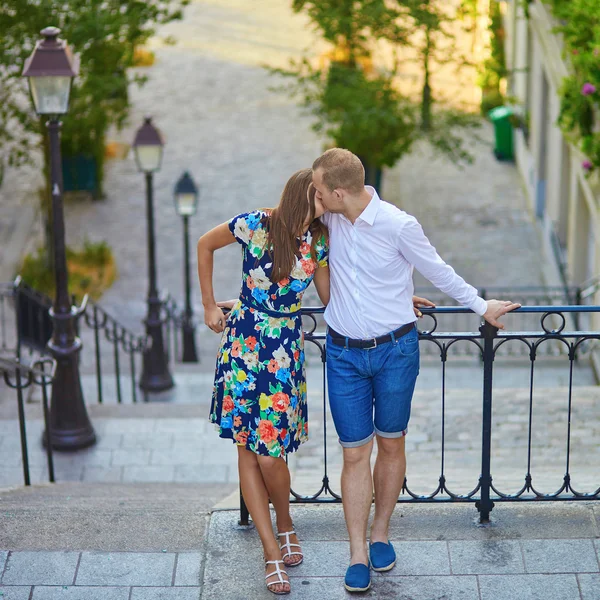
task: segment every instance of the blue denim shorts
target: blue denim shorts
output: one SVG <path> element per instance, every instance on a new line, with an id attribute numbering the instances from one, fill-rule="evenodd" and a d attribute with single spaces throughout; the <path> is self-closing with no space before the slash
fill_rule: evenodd
<path id="1" fill-rule="evenodd" d="M 331 412 L 341 445 L 345 447 L 357 447 L 368 443 L 376 434 L 382 437 L 397 438 L 406 435 L 410 416 L 412 398 L 419 369 L 419 348 L 418 333 L 416 327 L 400 338 L 368 349 L 343 346 L 333 343 L 331 336 L 327 334 L 326 347 L 328 393 Z"/>

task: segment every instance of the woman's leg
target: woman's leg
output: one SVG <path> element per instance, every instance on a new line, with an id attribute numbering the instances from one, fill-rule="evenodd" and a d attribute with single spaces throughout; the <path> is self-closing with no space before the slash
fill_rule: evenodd
<path id="1" fill-rule="evenodd" d="M 293 530 L 293 525 L 289 509 L 290 505 L 290 473 L 285 459 L 264 456 L 260 455 L 257 459 L 268 494 L 275 509 L 277 528 L 278 532 L 288 532 Z M 302 555 L 296 554 L 290 556 L 285 559 L 286 564 L 291 566 L 302 561 Z M 298 544 L 298 540 L 296 535 L 292 535 L 290 538 L 290 544 Z M 291 552 L 299 551 L 300 547 L 292 546 Z M 281 538 L 281 541 L 285 542 L 285 538 Z"/>
<path id="2" fill-rule="evenodd" d="M 238 445 L 238 461 L 239 475 L 242 492 L 246 504 L 262 543 L 266 561 L 281 560 L 281 552 L 278 544 L 273 534 L 269 503 L 269 496 L 258 461 L 259 456 L 243 447 Z M 273 591 L 286 592 L 290 590 L 289 580 L 285 583 L 270 586 Z M 275 565 L 267 565 L 267 574 L 275 571 Z M 278 577 L 273 576 L 268 579 L 266 583 L 276 582 Z M 287 579 L 284 574 L 283 579 Z"/>

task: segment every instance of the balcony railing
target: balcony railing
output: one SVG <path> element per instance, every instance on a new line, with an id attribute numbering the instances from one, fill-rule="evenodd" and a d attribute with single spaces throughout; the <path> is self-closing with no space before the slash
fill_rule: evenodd
<path id="1" fill-rule="evenodd" d="M 572 460 L 574 439 L 581 440 L 581 431 L 573 429 L 583 421 L 583 435 L 592 435 L 585 428 L 586 421 L 597 422 L 600 415 L 600 401 L 595 415 L 595 403 L 580 403 L 576 393 L 576 379 L 581 368 L 581 357 L 600 337 L 600 332 L 574 329 L 574 317 L 600 312 L 600 306 L 548 306 L 525 306 L 504 318 L 505 324 L 510 320 L 510 329 L 500 331 L 485 322 L 476 330 L 455 332 L 441 331 L 435 326 L 419 332 L 421 350 L 428 348 L 427 354 L 430 358 L 435 355 L 439 359 L 440 383 L 439 392 L 427 392 L 437 395 L 440 408 L 438 473 L 429 483 L 430 493 L 419 493 L 412 488 L 410 468 L 399 502 L 473 502 L 478 509 L 481 522 L 488 522 L 495 502 L 555 500 L 562 501 L 600 500 L 600 446 L 595 446 L 597 455 L 585 457 L 595 463 L 586 472 L 586 490 L 573 482 Z M 474 483 L 472 488 L 459 492 L 456 487 L 464 487 L 464 481 L 454 481 L 446 460 L 452 444 L 448 442 L 448 421 L 453 413 L 455 397 L 448 395 L 447 383 L 448 369 L 459 360 L 452 356 L 455 346 L 470 346 L 470 354 L 479 357 L 472 365 L 474 376 L 479 378 L 480 396 L 476 391 L 477 405 L 467 417 L 481 442 L 479 459 L 475 466 L 466 463 L 464 469 Z M 322 471 L 313 478 L 314 487 L 307 494 L 292 490 L 293 501 L 301 503 L 341 502 L 341 497 L 330 477 L 329 460 L 335 440 L 332 436 L 327 399 L 325 333 L 321 318 L 324 309 L 303 309 L 306 352 L 309 362 L 316 356 L 321 362 L 320 405 L 318 411 L 309 394 L 311 419 L 319 422 Z M 518 457 L 523 464 L 522 469 L 510 471 L 510 483 L 499 483 L 505 478 L 507 467 L 492 462 L 492 444 L 502 442 L 501 435 L 494 426 L 493 414 L 497 408 L 519 413 L 526 427 L 526 438 L 513 448 L 507 448 L 510 457 Z M 542 364 L 544 369 L 566 368 L 568 384 L 561 391 L 561 407 L 553 420 L 545 413 L 543 421 L 537 416 L 542 401 L 536 391 L 536 369 L 540 363 L 540 357 L 546 357 Z M 495 376 L 503 378 L 507 362 L 514 367 L 515 361 L 502 360 L 506 346 L 520 346 L 517 365 L 528 370 L 527 382 L 511 396 L 511 406 L 494 406 L 495 399 L 500 393 L 495 384 Z M 422 311 L 436 325 L 461 316 L 482 321 L 467 309 L 455 307 L 441 307 Z M 553 428 L 560 425 L 565 430 L 560 445 L 557 438 L 552 458 L 536 456 L 537 439 L 555 435 Z M 562 348 L 549 364 L 546 346 Z M 248 524 L 248 512 L 241 498 L 241 524 Z M 550 423 L 547 431 L 536 430 L 536 420 Z M 514 330 L 519 321 L 528 323 L 529 329 Z M 556 481 L 556 471 L 559 458 L 563 462 L 560 477 Z M 494 472 L 503 472 L 498 481 L 494 481 Z M 298 452 L 298 460 L 302 459 L 303 447 Z M 541 490 L 552 485 L 550 493 Z M 415 462 L 419 463 L 419 455 L 413 455 Z"/>

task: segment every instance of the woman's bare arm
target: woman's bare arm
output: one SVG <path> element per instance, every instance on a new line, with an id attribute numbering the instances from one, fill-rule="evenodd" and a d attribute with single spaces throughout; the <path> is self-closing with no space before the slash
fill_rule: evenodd
<path id="1" fill-rule="evenodd" d="M 318 295 L 320 299 L 324 306 L 328 304 L 330 297 L 330 279 L 329 266 L 317 268 L 316 273 L 315 271 L 314 281 Z"/>
<path id="2" fill-rule="evenodd" d="M 225 324 L 225 318 L 221 309 L 218 307 L 214 297 L 213 280 L 213 274 L 214 254 L 215 250 L 222 248 L 235 242 L 235 238 L 229 229 L 228 223 L 224 223 L 214 228 L 202 236 L 197 243 L 197 255 L 198 273 L 205 316 L 205 323 L 212 330 L 218 333 L 223 331 Z"/>

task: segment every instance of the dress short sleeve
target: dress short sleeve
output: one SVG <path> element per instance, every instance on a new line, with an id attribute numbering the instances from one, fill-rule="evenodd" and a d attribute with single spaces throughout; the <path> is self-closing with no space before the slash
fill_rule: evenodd
<path id="1" fill-rule="evenodd" d="M 254 231 L 258 228 L 264 213 L 261 211 L 252 211 L 254 212 L 242 213 L 237 215 L 230 219 L 228 223 L 229 228 L 232 234 L 242 246 L 247 246 Z"/>
<path id="2" fill-rule="evenodd" d="M 325 235 L 322 235 L 316 244 L 316 248 L 317 260 L 319 267 L 328 267 L 329 245 L 329 241 Z"/>

